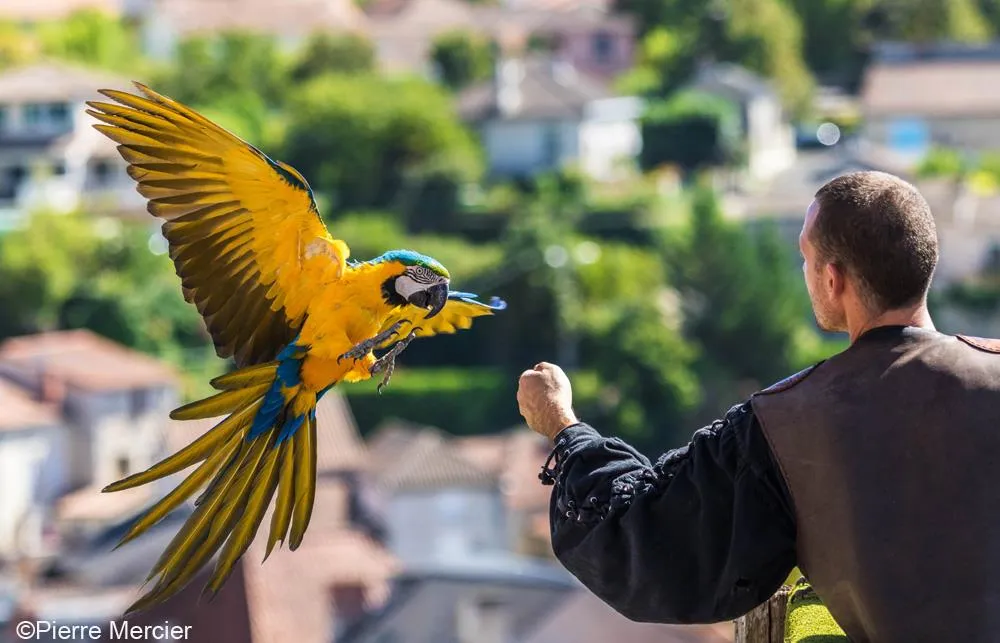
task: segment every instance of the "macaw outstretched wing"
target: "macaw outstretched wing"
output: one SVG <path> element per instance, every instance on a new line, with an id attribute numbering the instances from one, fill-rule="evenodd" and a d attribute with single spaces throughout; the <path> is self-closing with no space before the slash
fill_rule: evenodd
<path id="1" fill-rule="evenodd" d="M 165 221 L 162 228 L 187 301 L 196 305 L 206 324 L 220 358 L 233 357 L 239 367 L 270 361 L 295 338 L 317 287 L 342 276 L 350 250 L 344 241 L 333 239 L 321 220 L 308 183 L 294 168 L 279 162 L 189 108 L 136 82 L 142 96 L 107 89 L 100 92 L 119 104 L 91 101 L 87 112 L 104 123 L 94 126 L 116 142 L 140 193 L 148 199 L 148 212 Z"/>
<path id="2" fill-rule="evenodd" d="M 494 296 L 488 303 L 479 301 L 476 294 L 451 291 L 446 304 L 439 314 L 429 319 L 425 318 L 427 313 L 424 309 L 408 306 L 403 308 L 388 320 L 383 329 L 387 329 L 400 320 L 410 323 L 402 328 L 398 336 L 386 344 L 390 344 L 413 331 L 416 337 L 427 337 L 440 334 L 451 334 L 471 327 L 474 318 L 491 314 L 506 308 L 506 302 Z"/>

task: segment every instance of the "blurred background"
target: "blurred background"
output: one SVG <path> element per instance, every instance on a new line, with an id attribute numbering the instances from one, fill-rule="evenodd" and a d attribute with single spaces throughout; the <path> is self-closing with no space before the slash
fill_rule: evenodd
<path id="1" fill-rule="evenodd" d="M 1000 336 L 1000 2 L 992 0 L 553 0 L 0 0 L 0 643 L 18 640 L 13 627 L 23 618 L 106 626 L 136 597 L 146 573 L 190 509 L 179 510 L 138 542 L 110 551 L 135 516 L 178 481 L 104 496 L 100 487 L 181 448 L 213 423 L 169 421 L 168 410 L 207 391 L 207 381 L 230 366 L 215 357 L 196 310 L 184 303 L 163 240 L 111 143 L 91 128 L 83 103 L 135 79 L 190 105 L 307 176 L 331 230 L 362 260 L 401 246 L 417 249 L 448 265 L 456 288 L 508 300 L 509 309 L 455 336 L 417 342 L 404 353 L 392 385 L 379 397 L 372 382 L 335 389 L 320 405 L 319 493 L 311 527 L 300 551 L 274 553 L 264 566 L 256 543 L 213 604 L 199 600 L 203 577 L 177 598 L 132 622 L 193 625 L 189 640 L 214 643 L 484 643 L 711 642 L 732 640 L 732 625 L 677 627 L 631 624 L 584 590 L 553 561 L 548 534 L 548 489 L 536 479 L 549 448 L 521 425 L 513 395 L 518 373 L 543 359 L 564 365 L 575 383 L 578 414 L 606 433 L 624 437 L 655 459 L 752 392 L 842 348 L 843 340 L 816 331 L 794 242 L 815 188 L 836 175 L 862 168 L 900 173 L 923 190 L 937 216 L 942 252 L 931 308 L 943 331 Z"/>

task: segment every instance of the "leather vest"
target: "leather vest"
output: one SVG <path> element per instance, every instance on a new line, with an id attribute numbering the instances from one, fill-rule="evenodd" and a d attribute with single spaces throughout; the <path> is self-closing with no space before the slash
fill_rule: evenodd
<path id="1" fill-rule="evenodd" d="M 798 564 L 827 608 L 854 643 L 1000 642 L 1000 341 L 946 335 L 912 327 L 884 327 L 869 331 L 843 352 L 755 395 L 751 402 L 788 487 L 796 513 Z"/>

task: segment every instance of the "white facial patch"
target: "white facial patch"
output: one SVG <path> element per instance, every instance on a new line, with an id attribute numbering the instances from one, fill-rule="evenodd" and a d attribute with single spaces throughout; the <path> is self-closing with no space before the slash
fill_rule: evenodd
<path id="1" fill-rule="evenodd" d="M 397 293 L 404 298 L 408 300 L 411 295 L 419 291 L 426 289 L 426 284 L 419 284 L 406 274 L 399 276 L 395 281 L 395 288 Z"/>

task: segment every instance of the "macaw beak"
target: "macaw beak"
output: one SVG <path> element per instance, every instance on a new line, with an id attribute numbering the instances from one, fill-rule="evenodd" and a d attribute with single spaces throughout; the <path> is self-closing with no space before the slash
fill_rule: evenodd
<path id="1" fill-rule="evenodd" d="M 424 319 L 429 319 L 439 314 L 447 302 L 449 290 L 447 283 L 441 283 L 424 290 L 418 291 L 412 294 L 408 299 L 408 303 L 419 308 L 423 308 L 429 311 Z"/>
<path id="2" fill-rule="evenodd" d="M 434 317 L 440 313 L 446 304 L 448 299 L 449 289 L 447 282 L 431 287 L 427 292 L 427 303 L 426 307 L 430 309 L 424 319 L 429 319 Z"/>

